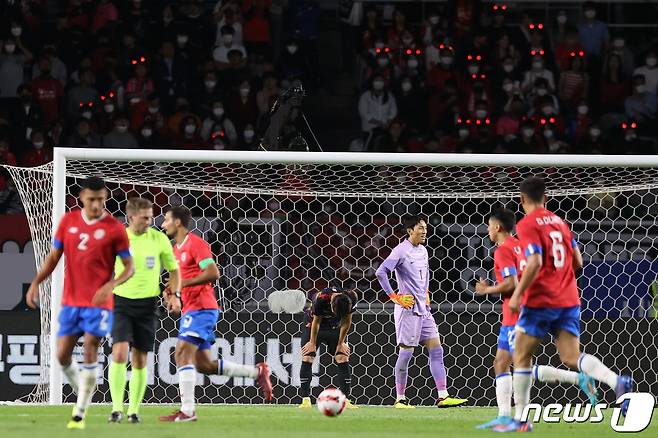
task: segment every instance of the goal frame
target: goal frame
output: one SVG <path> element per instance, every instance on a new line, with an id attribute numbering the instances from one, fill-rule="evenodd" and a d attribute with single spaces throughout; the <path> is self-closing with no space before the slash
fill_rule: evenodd
<path id="1" fill-rule="evenodd" d="M 567 167 L 609 167 L 613 168 L 632 167 L 645 168 L 658 167 L 658 156 L 648 155 L 580 155 L 550 154 L 542 155 L 520 154 L 433 154 L 345 152 L 299 152 L 277 151 L 205 151 L 133 149 L 55 148 L 53 154 L 53 190 L 52 231 L 53 235 L 65 211 L 67 160 L 100 161 L 129 161 L 211 163 L 287 164 L 296 165 L 312 164 L 337 165 L 452 166 L 494 166 Z M 56 361 L 56 337 L 64 279 L 64 264 L 60 262 L 52 275 L 50 295 L 51 299 L 50 325 L 51 329 L 49 341 L 50 352 L 49 359 L 49 404 L 54 405 L 62 404 L 63 375 Z M 44 351 L 40 357 L 44 359 Z"/>

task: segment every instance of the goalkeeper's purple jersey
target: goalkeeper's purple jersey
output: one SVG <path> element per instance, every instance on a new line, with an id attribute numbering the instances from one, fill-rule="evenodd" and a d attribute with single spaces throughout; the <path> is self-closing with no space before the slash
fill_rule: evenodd
<path id="1" fill-rule="evenodd" d="M 425 315 L 430 313 L 429 296 L 429 272 L 428 253 L 426 248 L 422 245 L 413 246 L 408 239 L 406 239 L 396 246 L 380 266 L 377 271 L 376 275 L 384 291 L 389 295 L 395 292 L 391 286 L 389 280 L 391 272 L 395 271 L 395 275 L 398 288 L 397 293 L 401 295 L 413 295 L 415 302 L 413 309 L 413 313 L 419 315 Z"/>

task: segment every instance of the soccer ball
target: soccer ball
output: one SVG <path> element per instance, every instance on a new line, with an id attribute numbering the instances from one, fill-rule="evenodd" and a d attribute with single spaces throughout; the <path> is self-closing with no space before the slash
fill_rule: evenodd
<path id="1" fill-rule="evenodd" d="M 320 412 L 329 417 L 334 417 L 340 415 L 345 408 L 347 400 L 344 394 L 339 389 L 333 388 L 326 388 L 320 395 L 317 400 L 317 407 Z"/>

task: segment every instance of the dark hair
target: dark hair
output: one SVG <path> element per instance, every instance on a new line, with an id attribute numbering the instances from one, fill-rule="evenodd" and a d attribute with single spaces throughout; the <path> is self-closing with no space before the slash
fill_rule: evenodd
<path id="1" fill-rule="evenodd" d="M 184 228 L 188 228 L 191 221 L 191 214 L 190 210 L 186 207 L 182 206 L 175 206 L 168 210 L 169 214 L 170 213 L 173 220 L 180 219 L 181 224 Z"/>
<path id="2" fill-rule="evenodd" d="M 225 25 L 220 28 L 220 34 L 223 35 L 233 35 L 235 34 L 235 30 L 232 26 L 228 25 Z"/>
<path id="3" fill-rule="evenodd" d="M 101 178 L 96 176 L 92 176 L 82 181 L 81 186 L 82 190 L 88 189 L 94 191 L 98 191 L 106 188 L 104 180 Z"/>
<path id="4" fill-rule="evenodd" d="M 421 221 L 425 221 L 425 219 L 417 215 L 411 215 L 403 218 L 403 225 L 405 232 L 410 229 L 413 230 Z"/>
<path id="5" fill-rule="evenodd" d="M 532 176 L 527 178 L 521 183 L 520 188 L 521 193 L 527 196 L 531 201 L 540 203 L 544 201 L 545 191 L 545 184 L 544 180 L 538 177 Z"/>
<path id="6" fill-rule="evenodd" d="M 493 219 L 501 223 L 505 231 L 511 233 L 514 228 L 516 220 L 514 213 L 510 210 L 505 208 L 501 208 L 492 212 L 488 219 Z"/>
<path id="7" fill-rule="evenodd" d="M 332 311 L 337 318 L 341 319 L 348 314 L 349 314 L 353 304 L 351 299 L 347 294 L 341 293 L 334 298 L 331 303 Z"/>

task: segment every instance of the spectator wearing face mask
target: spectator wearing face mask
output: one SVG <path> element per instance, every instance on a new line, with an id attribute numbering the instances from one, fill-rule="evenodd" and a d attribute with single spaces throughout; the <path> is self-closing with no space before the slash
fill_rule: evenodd
<path id="1" fill-rule="evenodd" d="M 285 43 L 281 53 L 278 58 L 276 64 L 277 75 L 281 78 L 285 78 L 289 79 L 294 78 L 307 78 L 310 73 L 310 67 L 299 40 L 295 39 L 288 39 Z"/>
<path id="2" fill-rule="evenodd" d="M 217 69 L 223 70 L 229 67 L 228 53 L 232 50 L 240 50 L 246 58 L 247 52 L 244 46 L 235 42 L 234 39 L 235 32 L 232 27 L 225 25 L 221 30 L 221 42 L 215 48 L 213 52 L 213 58 L 215 61 Z"/>
<path id="3" fill-rule="evenodd" d="M 645 55 L 644 60 L 645 64 L 639 67 L 634 70 L 633 76 L 640 75 L 644 76 L 646 89 L 649 92 L 654 94 L 658 93 L 658 58 L 655 50 L 651 50 Z"/>
<path id="4" fill-rule="evenodd" d="M 198 124 L 198 120 L 194 117 L 188 116 L 181 121 L 181 125 L 179 129 L 180 134 L 177 137 L 174 143 L 176 149 L 188 150 L 201 149 L 205 148 L 205 143 L 200 135 L 200 127 Z"/>
<path id="5" fill-rule="evenodd" d="M 240 137 L 240 141 L 239 148 L 242 150 L 257 150 L 259 145 L 256 135 L 254 126 L 251 124 L 247 124 L 244 128 Z"/>
<path id="6" fill-rule="evenodd" d="M 557 97 L 549 91 L 548 82 L 545 78 L 538 78 L 535 82 L 534 86 L 530 93 L 527 96 L 530 116 L 541 112 L 541 108 L 544 103 L 548 101 L 557 112 L 559 112 L 560 108 Z"/>
<path id="7" fill-rule="evenodd" d="M 33 130 L 30 139 L 27 149 L 22 160 L 22 165 L 26 167 L 33 167 L 40 166 L 52 161 L 53 158 L 51 145 L 46 145 L 45 137 L 43 132 L 39 130 Z"/>
<path id="8" fill-rule="evenodd" d="M 592 124 L 584 135 L 581 137 L 576 145 L 575 153 L 582 154 L 601 154 L 610 153 L 610 145 L 603 139 L 601 128 L 596 124 Z"/>
<path id="9" fill-rule="evenodd" d="M 622 140 L 619 146 L 620 150 L 618 150 L 614 153 L 627 154 L 650 154 L 652 155 L 656 153 L 656 149 L 652 142 L 644 140 L 645 139 L 639 137 L 636 128 L 632 128 L 629 123 L 626 128 L 622 128 Z"/>
<path id="10" fill-rule="evenodd" d="M 625 104 L 626 115 L 631 119 L 640 122 L 647 122 L 652 121 L 656 117 L 657 103 L 657 98 L 656 93 L 648 90 L 644 76 L 640 75 L 636 75 L 633 79 L 634 85 L 633 94 L 626 99 Z"/>
<path id="11" fill-rule="evenodd" d="M 239 86 L 232 94 L 230 97 L 226 108 L 234 123 L 237 132 L 243 131 L 246 125 L 249 124 L 255 125 L 259 115 L 258 107 L 256 101 L 255 93 L 252 88 L 250 82 L 245 80 Z"/>
<path id="12" fill-rule="evenodd" d="M 556 47 L 563 43 L 567 38 L 567 34 L 569 30 L 568 19 L 567 15 L 565 10 L 559 10 L 556 16 L 555 20 L 554 25 L 550 31 L 550 39 L 555 47 Z M 557 48 L 555 52 L 557 58 Z"/>
<path id="13" fill-rule="evenodd" d="M 531 121 L 526 121 L 521 124 L 520 133 L 516 140 L 511 143 L 509 149 L 511 153 L 524 154 L 538 154 L 545 153 L 546 148 L 543 136 L 537 135 L 535 124 Z"/>
<path id="14" fill-rule="evenodd" d="M 212 112 L 203 122 L 201 131 L 201 135 L 204 141 L 209 141 L 211 136 L 211 135 L 218 126 L 221 131 L 223 131 L 226 139 L 231 145 L 237 144 L 238 136 L 234 123 L 232 121 L 227 115 L 225 111 L 224 104 L 220 101 L 213 102 Z"/>
<path id="15" fill-rule="evenodd" d="M 587 134 L 592 123 L 592 120 L 589 114 L 589 107 L 585 99 L 578 102 L 576 109 L 576 115 L 570 120 L 568 132 L 570 139 L 578 143 L 582 140 L 583 137 Z"/>
<path id="16" fill-rule="evenodd" d="M 206 71 L 203 76 L 203 80 L 196 91 L 195 95 L 193 99 L 195 112 L 203 117 L 208 116 L 211 112 L 213 103 L 224 99 L 222 88 L 218 81 L 217 74 L 213 71 Z"/>
<path id="17" fill-rule="evenodd" d="M 424 83 L 425 71 L 422 61 L 422 56 L 413 54 L 411 55 L 402 57 L 400 64 L 395 67 L 394 72 L 394 76 L 398 81 L 402 77 L 409 77 L 420 84 Z"/>
<path id="18" fill-rule="evenodd" d="M 514 81 L 510 78 L 505 78 L 499 88 L 496 88 L 493 94 L 495 104 L 494 109 L 502 109 L 503 112 L 508 112 L 513 101 L 516 100 L 524 101 L 524 97 L 521 91 L 519 81 Z"/>
<path id="19" fill-rule="evenodd" d="M 363 81 L 362 88 L 367 88 L 374 76 L 378 75 L 384 79 L 387 86 L 389 87 L 394 78 L 395 72 L 395 68 L 389 55 L 385 53 L 379 53 L 374 60 L 374 62 L 366 69 L 366 73 Z"/>
<path id="20" fill-rule="evenodd" d="M 551 125 L 553 130 L 561 137 L 565 135 L 566 129 L 566 123 L 558 108 L 554 104 L 554 102 L 549 96 L 539 100 L 539 111 L 532 115 L 539 127 Z"/>
<path id="21" fill-rule="evenodd" d="M 13 37 L 9 37 L 4 42 L 4 46 L 0 46 L 2 49 L 0 56 L 0 99 L 14 99 L 18 97 L 17 89 L 23 83 L 25 66 L 31 62 L 33 58 L 32 53 L 24 46 L 19 38 Z"/>
<path id="22" fill-rule="evenodd" d="M 632 84 L 623 71 L 619 55 L 612 53 L 609 57 L 602 76 L 600 80 L 599 95 L 600 106 L 599 109 L 601 114 L 613 112 L 622 114 L 625 110 L 624 106 L 625 100 L 632 94 Z"/>
<path id="23" fill-rule="evenodd" d="M 553 126 L 547 125 L 542 129 L 542 133 L 545 139 L 546 148 L 546 152 L 551 154 L 566 153 L 571 153 L 571 149 L 569 144 L 563 141 L 558 135 Z"/>
<path id="24" fill-rule="evenodd" d="M 553 73 L 549 70 L 545 68 L 543 58 L 540 56 L 536 56 L 532 58 L 531 69 L 524 74 L 522 85 L 522 89 L 526 94 L 532 89 L 537 79 L 542 78 L 546 80 L 547 84 L 547 91 L 551 93 L 555 92 L 555 82 Z"/>
<path id="25" fill-rule="evenodd" d="M 216 27 L 215 45 L 221 45 L 223 35 L 222 31 L 226 26 L 230 27 L 233 31 L 234 38 L 233 39 L 236 44 L 243 45 L 243 28 L 240 4 L 236 1 L 218 1 L 213 12 L 214 18 L 217 24 Z"/>
<path id="26" fill-rule="evenodd" d="M 371 137 L 382 134 L 388 127 L 391 121 L 397 117 L 398 113 L 397 105 L 395 97 L 385 86 L 385 82 L 383 76 L 375 76 L 371 84 L 370 88 L 361 94 L 358 107 L 361 120 L 361 128 L 364 133 Z"/>
<path id="27" fill-rule="evenodd" d="M 440 60 L 438 64 L 434 66 L 428 71 L 426 84 L 430 91 L 434 93 L 440 92 L 444 87 L 447 80 L 457 81 L 458 76 L 454 64 L 454 51 L 446 48 L 440 52 Z"/>
<path id="28" fill-rule="evenodd" d="M 141 127 L 138 132 L 137 136 L 137 140 L 140 148 L 145 149 L 166 149 L 171 146 L 165 137 L 161 136 L 157 128 L 149 122 L 145 122 Z"/>
<path id="29" fill-rule="evenodd" d="M 125 87 L 126 93 L 126 107 L 129 108 L 132 113 L 136 105 L 142 102 L 146 101 L 147 97 L 155 91 L 154 83 L 148 75 L 148 68 L 146 62 L 138 61 L 138 62 L 134 69 L 134 75 L 127 82 Z"/>
<path id="30" fill-rule="evenodd" d="M 578 26 L 578 30 L 580 41 L 586 53 L 591 56 L 598 57 L 602 56 L 609 40 L 609 35 L 608 26 L 604 23 L 596 19 L 597 12 L 595 4 L 590 1 L 583 3 L 583 13 L 584 19 Z"/>
<path id="31" fill-rule="evenodd" d="M 129 118 L 123 114 L 115 116 L 114 126 L 113 130 L 103 136 L 102 141 L 102 146 L 108 148 L 114 148 L 129 149 L 138 148 L 139 146 L 135 137 L 129 130 Z"/>
<path id="32" fill-rule="evenodd" d="M 175 100 L 178 96 L 186 94 L 189 72 L 189 66 L 185 64 L 183 59 L 177 55 L 176 49 L 174 45 L 171 41 L 162 42 L 161 55 L 155 59 L 152 69 L 152 76 L 154 80 L 157 92 L 161 99 L 166 114 L 173 109 Z"/>
<path id="33" fill-rule="evenodd" d="M 424 130 L 427 125 L 427 115 L 428 101 L 426 95 L 418 87 L 418 83 L 409 77 L 405 77 L 401 80 L 399 88 L 396 89 L 396 101 L 398 109 L 398 119 L 411 131 L 415 131 Z"/>

